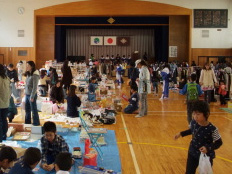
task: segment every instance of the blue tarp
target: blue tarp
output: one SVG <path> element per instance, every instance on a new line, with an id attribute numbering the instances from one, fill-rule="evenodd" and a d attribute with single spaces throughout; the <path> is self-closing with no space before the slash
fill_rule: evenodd
<path id="1" fill-rule="evenodd" d="M 110 169 L 115 171 L 121 173 L 121 165 L 119 153 L 116 140 L 115 133 L 113 130 L 109 130 L 108 129 L 107 134 L 104 134 L 105 140 L 107 144 L 106 146 L 102 146 L 101 149 L 103 153 L 103 161 L 99 156 L 97 162 L 99 167 L 102 167 L 106 169 Z M 84 142 L 80 142 L 79 140 L 80 140 L 79 136 L 80 132 L 72 132 L 70 131 L 65 134 L 62 135 L 68 144 L 70 149 L 70 152 L 72 152 L 73 147 L 81 147 L 82 153 L 84 153 Z M 18 143 L 23 147 L 21 148 L 36 147 L 40 148 L 40 141 L 38 140 L 33 142 L 22 141 L 18 141 Z M 72 167 L 71 174 L 79 174 L 78 169 L 79 166 L 82 166 L 83 162 L 83 160 L 82 159 L 78 159 L 77 161 L 76 159 L 74 166 Z M 49 172 L 46 171 L 40 168 L 38 168 L 40 169 L 34 173 L 39 174 L 55 174 L 55 171 Z"/>

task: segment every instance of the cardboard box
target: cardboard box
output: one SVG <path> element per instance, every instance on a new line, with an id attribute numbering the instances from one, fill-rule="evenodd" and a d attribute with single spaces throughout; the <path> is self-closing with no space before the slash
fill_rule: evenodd
<path id="1" fill-rule="evenodd" d="M 15 128 L 17 132 L 24 132 L 24 124 L 22 123 L 8 123 L 8 128 L 11 127 Z"/>

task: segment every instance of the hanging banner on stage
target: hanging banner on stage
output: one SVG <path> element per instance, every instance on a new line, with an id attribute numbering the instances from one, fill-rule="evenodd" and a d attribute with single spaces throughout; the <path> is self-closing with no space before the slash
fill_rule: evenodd
<path id="1" fill-rule="evenodd" d="M 130 37 L 117 37 L 117 45 L 120 46 L 129 46 L 130 44 Z"/>
<path id="2" fill-rule="evenodd" d="M 90 39 L 90 45 L 103 45 L 103 36 L 91 36 Z"/>
<path id="3" fill-rule="evenodd" d="M 104 36 L 104 45 L 116 45 L 116 36 Z"/>

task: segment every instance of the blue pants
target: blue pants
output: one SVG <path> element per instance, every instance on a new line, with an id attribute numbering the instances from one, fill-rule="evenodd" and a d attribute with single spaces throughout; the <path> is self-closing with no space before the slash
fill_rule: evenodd
<path id="1" fill-rule="evenodd" d="M 124 113 L 128 114 L 132 114 L 134 111 L 138 110 L 138 107 L 136 107 L 132 105 L 128 105 L 124 110 Z"/>
<path id="2" fill-rule="evenodd" d="M 6 140 L 6 137 L 8 136 L 6 136 L 8 128 L 8 123 L 6 117 L 7 119 L 8 109 L 9 108 L 1 108 L 0 111 L 0 142 L 2 142 L 2 140 Z"/>
<path id="3" fill-rule="evenodd" d="M 31 124 L 31 111 L 32 113 L 33 121 L 33 125 L 36 126 L 40 125 L 40 122 L 38 113 L 36 101 L 37 99 L 37 94 L 34 98 L 34 100 L 32 103 L 30 100 L 30 95 L 26 95 L 25 106 L 26 115 L 25 116 L 25 124 Z"/>
<path id="4" fill-rule="evenodd" d="M 89 92 L 88 96 L 88 100 L 92 102 L 96 101 L 96 94 L 90 94 Z"/>

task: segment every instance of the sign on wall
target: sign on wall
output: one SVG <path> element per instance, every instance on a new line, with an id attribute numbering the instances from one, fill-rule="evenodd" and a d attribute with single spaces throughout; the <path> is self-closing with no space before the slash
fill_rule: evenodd
<path id="1" fill-rule="evenodd" d="M 226 9 L 194 9 L 194 28 L 227 28 L 228 16 L 228 10 Z"/>
<path id="2" fill-rule="evenodd" d="M 104 36 L 104 45 L 116 45 L 116 38 L 118 37 L 114 36 Z"/>
<path id="3" fill-rule="evenodd" d="M 177 57 L 177 46 L 169 46 L 169 57 Z"/>
<path id="4" fill-rule="evenodd" d="M 103 36 L 91 36 L 90 39 L 90 45 L 103 45 Z"/>

